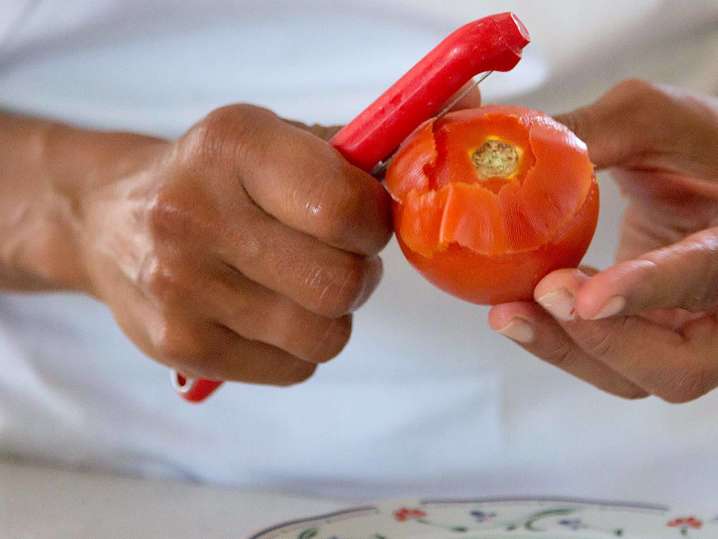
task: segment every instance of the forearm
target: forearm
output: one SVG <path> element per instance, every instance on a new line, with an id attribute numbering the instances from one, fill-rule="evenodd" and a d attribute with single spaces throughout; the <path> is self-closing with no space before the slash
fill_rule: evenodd
<path id="1" fill-rule="evenodd" d="M 115 168 L 121 173 L 123 157 L 139 146 L 145 146 L 154 139 L 137 135 L 88 131 L 45 120 L 4 113 L 0 113 L 0 290 L 87 290 L 87 279 L 84 270 L 82 240 L 83 236 L 82 201 L 86 193 L 97 188 L 102 178 L 112 177 L 106 173 L 108 168 Z"/>

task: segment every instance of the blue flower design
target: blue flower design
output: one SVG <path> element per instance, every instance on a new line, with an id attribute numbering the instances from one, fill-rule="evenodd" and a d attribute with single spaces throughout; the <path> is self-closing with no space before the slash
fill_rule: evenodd
<path id="1" fill-rule="evenodd" d="M 486 512 L 478 510 L 475 510 L 470 512 L 471 515 L 476 521 L 481 523 L 490 521 L 498 515 L 494 512 Z"/>

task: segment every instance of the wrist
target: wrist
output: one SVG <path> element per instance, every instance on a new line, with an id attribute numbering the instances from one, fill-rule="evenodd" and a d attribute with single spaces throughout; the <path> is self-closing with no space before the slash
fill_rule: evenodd
<path id="1" fill-rule="evenodd" d="M 72 290 L 96 295 L 87 264 L 87 255 L 96 234 L 97 221 L 90 224 L 86 217 L 88 209 L 99 193 L 111 189 L 114 184 L 136 172 L 147 160 L 148 156 L 166 143 L 160 139 L 134 134 L 90 131 L 55 123 L 47 123 L 40 128 L 31 144 L 32 154 L 40 168 L 45 186 L 37 191 L 37 198 L 32 202 L 34 226 L 30 235 L 25 234 L 23 256 L 17 260 L 24 266 L 19 269 L 22 275 L 29 276 L 30 289 Z"/>

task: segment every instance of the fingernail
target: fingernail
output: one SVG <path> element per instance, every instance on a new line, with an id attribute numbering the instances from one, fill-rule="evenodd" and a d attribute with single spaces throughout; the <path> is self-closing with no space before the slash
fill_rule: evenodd
<path id="1" fill-rule="evenodd" d="M 517 318 L 513 318 L 507 325 L 500 329 L 496 330 L 499 333 L 511 339 L 520 343 L 527 344 L 533 341 L 535 336 L 533 328 L 527 321 Z"/>
<path id="2" fill-rule="evenodd" d="M 538 298 L 537 302 L 555 318 L 562 321 L 570 321 L 575 319 L 575 298 L 566 288 L 561 288 L 550 292 Z"/>
<path id="3" fill-rule="evenodd" d="M 622 296 L 614 296 L 607 301 L 604 305 L 591 319 L 596 320 L 612 317 L 620 313 L 626 307 L 626 298 Z"/>

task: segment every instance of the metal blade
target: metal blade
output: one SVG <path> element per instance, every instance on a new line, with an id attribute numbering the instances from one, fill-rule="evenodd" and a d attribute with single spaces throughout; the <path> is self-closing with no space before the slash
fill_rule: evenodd
<path id="1" fill-rule="evenodd" d="M 455 105 L 483 82 L 494 71 L 489 71 L 479 75 L 470 83 L 457 93 L 452 98 L 439 112 L 435 117 L 435 119 L 439 119 L 451 111 Z M 383 176 L 391 162 L 393 156 L 390 156 L 389 158 L 378 163 L 372 171 L 372 175 L 379 177 Z"/>
<path id="2" fill-rule="evenodd" d="M 434 118 L 439 119 L 449 112 L 459 101 L 465 97 L 489 76 L 494 72 L 492 70 L 479 75 L 471 83 L 467 85 L 454 96 L 441 110 Z"/>

